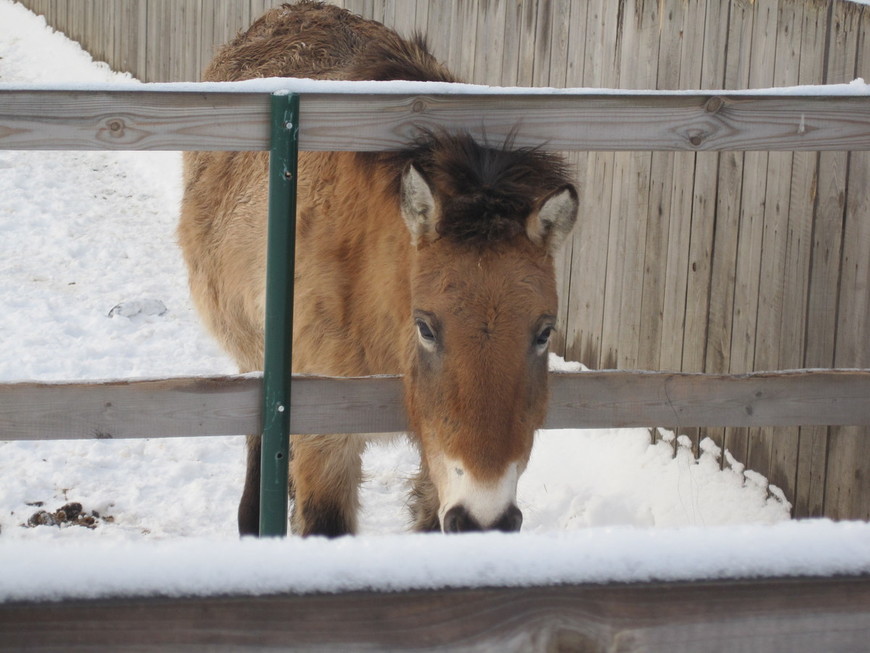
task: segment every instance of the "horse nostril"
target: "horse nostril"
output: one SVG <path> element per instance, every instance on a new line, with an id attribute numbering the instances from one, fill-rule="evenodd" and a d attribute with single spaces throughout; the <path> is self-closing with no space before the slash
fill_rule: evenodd
<path id="1" fill-rule="evenodd" d="M 510 505 L 505 512 L 492 528 L 504 532 L 518 532 L 521 528 L 523 520 L 522 512 L 514 505 Z"/>
<path id="2" fill-rule="evenodd" d="M 443 531 L 446 533 L 457 533 L 483 530 L 480 525 L 462 505 L 457 505 L 447 511 L 443 519 Z"/>

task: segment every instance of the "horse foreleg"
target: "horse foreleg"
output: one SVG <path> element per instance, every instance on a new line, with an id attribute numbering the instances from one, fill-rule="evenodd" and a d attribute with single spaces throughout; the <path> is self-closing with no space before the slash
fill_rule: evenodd
<path id="1" fill-rule="evenodd" d="M 247 435 L 247 459 L 245 483 L 238 510 L 238 527 L 240 535 L 259 535 L 260 496 L 261 437 L 253 435 Z"/>
<path id="2" fill-rule="evenodd" d="M 245 482 L 238 510 L 238 526 L 240 535 L 259 535 L 260 500 L 261 436 L 253 435 L 247 435 L 247 461 Z M 292 474 L 289 479 L 289 500 L 294 499 L 294 490 Z M 291 462 L 293 458 L 292 446 L 289 451 Z"/>
<path id="3" fill-rule="evenodd" d="M 295 491 L 295 498 L 292 521 L 293 532 L 302 535 L 321 535 L 332 537 L 355 533 L 357 528 L 357 516 L 359 505 L 359 488 L 362 478 L 362 453 L 366 443 L 362 438 L 352 435 L 307 435 L 293 437 L 292 443 L 294 452 L 291 469 Z"/>

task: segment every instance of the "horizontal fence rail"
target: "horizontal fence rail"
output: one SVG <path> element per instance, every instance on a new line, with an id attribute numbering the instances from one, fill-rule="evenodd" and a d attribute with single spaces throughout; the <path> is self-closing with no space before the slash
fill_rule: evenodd
<path id="1" fill-rule="evenodd" d="M 516 146 L 544 146 L 559 151 L 870 150 L 870 96 L 844 95 L 748 95 L 740 93 L 639 94 L 518 94 L 373 94 L 362 91 L 358 93 L 305 93 L 301 94 L 299 149 L 311 151 L 377 151 L 401 148 L 425 128 L 461 129 L 498 143 L 514 134 Z M 270 120 L 269 93 L 153 90 L 0 90 L 0 149 L 55 150 L 268 150 Z"/>
<path id="2" fill-rule="evenodd" d="M 729 376 L 613 370 L 550 374 L 550 403 L 545 429 L 670 426 L 675 427 L 801 425 L 870 425 L 870 370 L 802 370 Z M 24 382 L 0 385 L 0 440 L 82 439 L 228 435 L 260 433 L 261 375 L 122 381 L 59 383 Z M 405 431 L 401 376 L 340 378 L 294 375 L 291 382 L 293 433 L 379 433 Z"/>
<path id="3" fill-rule="evenodd" d="M 810 578 L 762 578 L 753 580 L 565 585 L 542 587 L 451 589 L 381 593 L 361 592 L 255 597 L 128 598 L 0 605 L 0 651 L 84 649 L 106 651 L 163 651 L 171 647 L 205 651 L 218 637 L 241 648 L 360 650 L 419 650 L 421 640 L 440 650 L 561 650 L 688 653 L 737 650 L 799 653 L 825 651 L 861 651 L 870 635 L 870 615 L 864 607 L 870 602 L 870 580 L 866 577 Z"/>

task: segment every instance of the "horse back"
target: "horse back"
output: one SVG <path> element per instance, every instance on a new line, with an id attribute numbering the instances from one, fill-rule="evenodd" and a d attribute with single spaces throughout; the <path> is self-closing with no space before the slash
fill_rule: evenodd
<path id="1" fill-rule="evenodd" d="M 396 196 L 400 171 L 386 156 L 347 153 L 302 152 L 299 159 L 296 295 L 294 318 L 294 370 L 300 372 L 347 375 L 399 372 L 408 343 L 396 343 L 395 324 L 406 322 L 408 308 L 407 265 L 409 238 L 399 213 Z M 187 264 L 192 297 L 211 332 L 237 361 L 242 371 L 262 369 L 268 154 L 261 152 L 189 152 L 184 155 L 185 192 L 178 235 Z M 228 81 L 277 76 L 345 80 L 411 80 L 456 81 L 429 53 L 421 36 L 406 41 L 389 28 L 331 5 L 305 1 L 272 9 L 219 50 L 204 74 L 205 81 Z"/>
<path id="2" fill-rule="evenodd" d="M 232 81 L 268 77 L 297 77 L 339 80 L 373 80 L 456 81 L 451 74 L 430 55 L 422 37 L 416 35 L 410 40 L 403 39 L 394 31 L 379 23 L 365 19 L 333 5 L 308 0 L 292 5 L 286 4 L 268 11 L 247 30 L 240 33 L 220 50 L 204 73 L 204 81 Z"/>

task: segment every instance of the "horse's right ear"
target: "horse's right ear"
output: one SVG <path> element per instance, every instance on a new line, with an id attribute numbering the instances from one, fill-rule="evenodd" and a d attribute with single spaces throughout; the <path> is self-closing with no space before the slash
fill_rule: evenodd
<path id="1" fill-rule="evenodd" d="M 402 215 L 411 234 L 413 244 L 416 245 L 422 241 L 434 237 L 436 230 L 436 206 L 432 189 L 414 165 L 410 164 L 402 175 L 401 186 L 401 198 L 400 203 Z"/>

